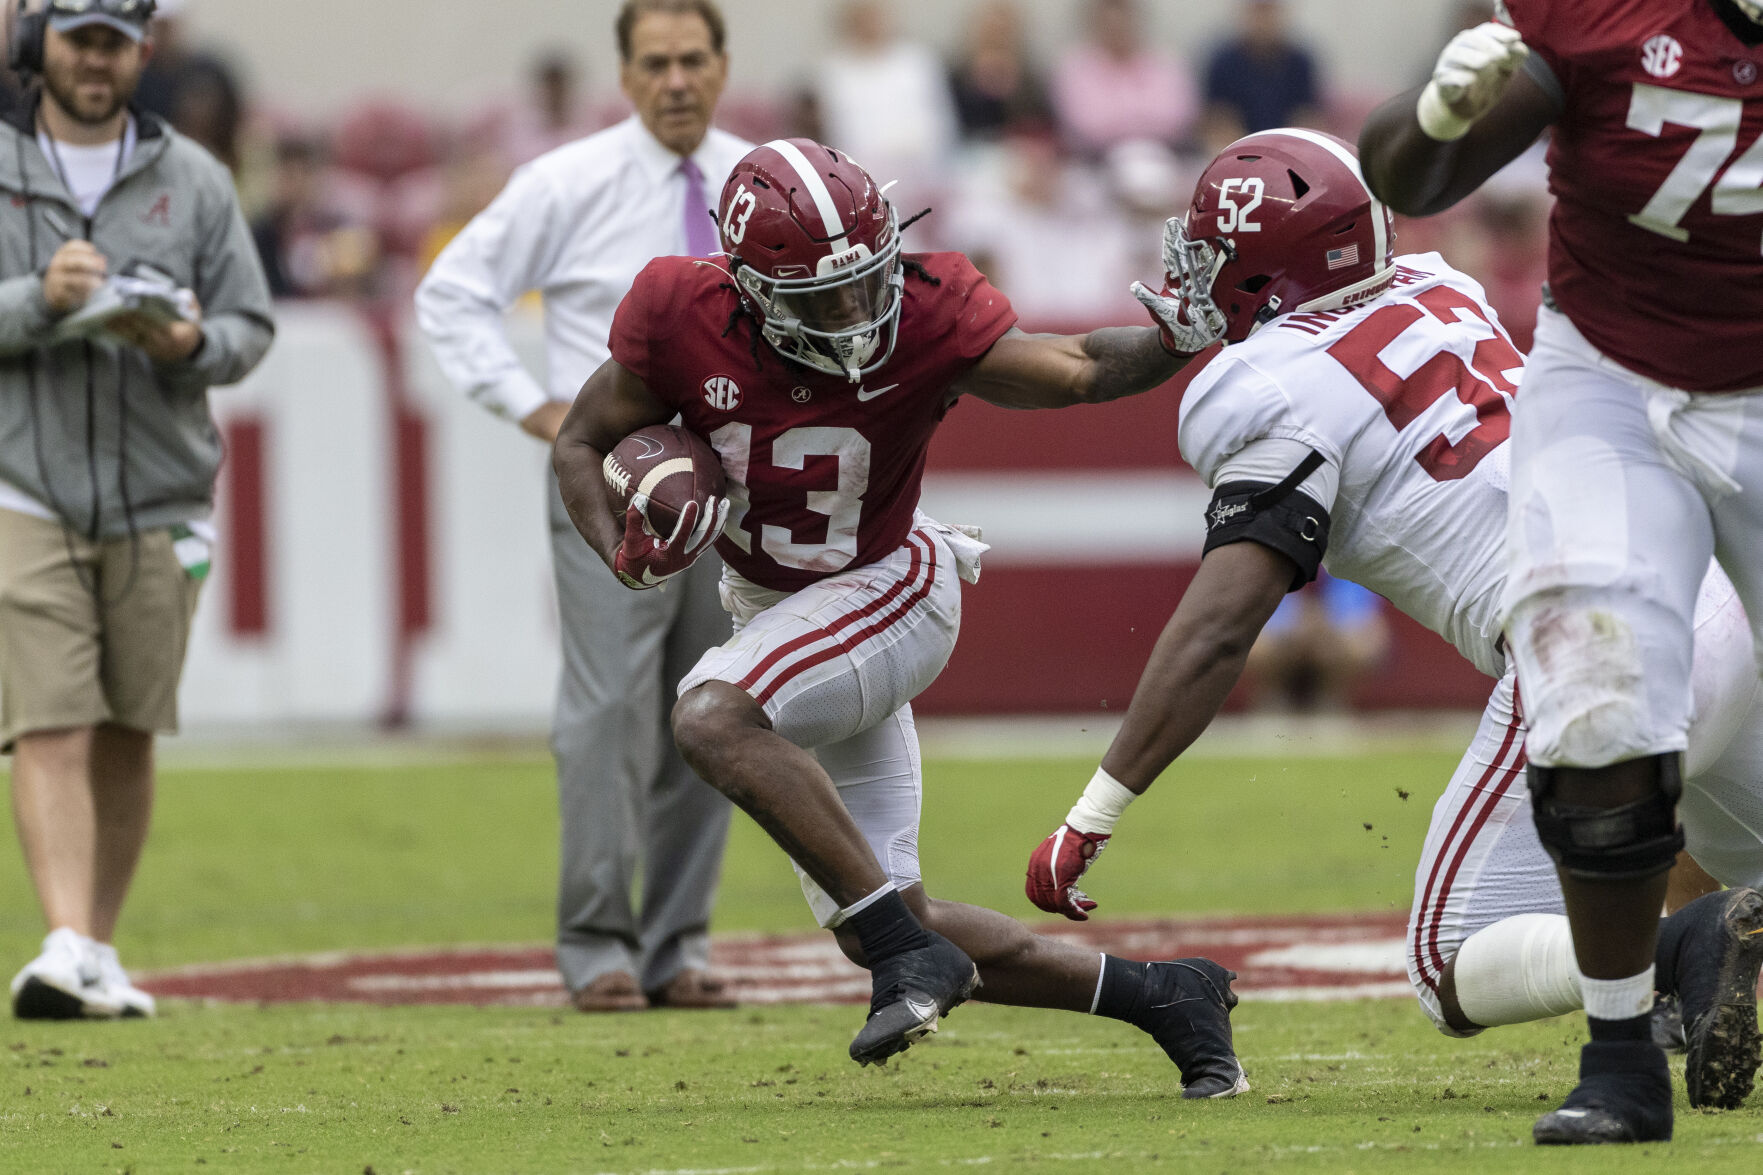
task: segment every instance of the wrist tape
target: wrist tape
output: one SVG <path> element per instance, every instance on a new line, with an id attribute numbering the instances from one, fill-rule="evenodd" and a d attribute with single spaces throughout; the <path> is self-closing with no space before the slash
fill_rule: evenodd
<path id="1" fill-rule="evenodd" d="M 1076 831 L 1101 835 L 1111 835 L 1117 821 L 1137 795 L 1116 780 L 1099 766 L 1079 800 L 1068 813 L 1065 824 Z"/>

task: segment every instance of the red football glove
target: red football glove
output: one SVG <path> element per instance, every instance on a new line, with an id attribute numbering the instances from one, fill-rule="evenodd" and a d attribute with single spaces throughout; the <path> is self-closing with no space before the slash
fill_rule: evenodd
<path id="1" fill-rule="evenodd" d="M 645 525 L 645 516 L 649 503 L 645 494 L 634 494 L 625 514 L 625 535 L 615 556 L 614 570 L 620 580 L 629 588 L 640 590 L 658 586 L 684 571 L 713 544 L 722 529 L 729 507 L 729 500 L 725 497 L 705 502 L 693 500 L 682 509 L 672 534 L 665 540 L 657 538 Z"/>
<path id="2" fill-rule="evenodd" d="M 1030 855 L 1025 888 L 1028 899 L 1043 911 L 1059 913 L 1072 920 L 1085 921 L 1098 904 L 1075 885 L 1110 841 L 1110 834 L 1086 833 L 1062 824 L 1055 833 L 1043 840 Z"/>

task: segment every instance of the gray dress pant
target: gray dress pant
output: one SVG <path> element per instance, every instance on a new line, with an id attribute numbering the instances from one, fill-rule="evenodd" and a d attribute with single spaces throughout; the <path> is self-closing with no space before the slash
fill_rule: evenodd
<path id="1" fill-rule="evenodd" d="M 715 897 L 731 811 L 728 800 L 692 772 L 674 748 L 669 719 L 677 684 L 706 650 L 729 639 L 732 623 L 717 598 L 721 561 L 711 552 L 661 590 L 632 591 L 621 585 L 570 522 L 552 479 L 549 523 L 561 629 L 562 667 L 551 741 L 558 772 L 561 833 L 557 960 L 564 982 L 574 992 L 608 971 L 629 970 L 648 993 L 661 988 L 683 968 L 705 968 L 709 952 L 708 923 Z M 632 890 L 639 863 L 642 867 L 640 910 Z"/>

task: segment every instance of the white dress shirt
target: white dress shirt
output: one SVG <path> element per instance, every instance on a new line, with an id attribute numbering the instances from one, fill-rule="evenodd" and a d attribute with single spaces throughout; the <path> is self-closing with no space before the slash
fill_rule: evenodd
<path id="1" fill-rule="evenodd" d="M 573 401 L 585 379 L 607 359 L 609 333 L 615 310 L 643 266 L 653 258 L 687 252 L 684 223 L 686 182 L 680 171 L 681 158 L 657 141 L 634 115 L 619 124 L 549 152 L 518 169 L 498 197 L 443 249 L 416 292 L 417 319 L 448 379 L 489 410 L 518 422 L 550 400 Z M 526 291 L 537 289 L 543 295 L 548 376 L 544 386 L 520 364 L 505 332 L 503 315 Z M 730 171 L 753 145 L 712 127 L 691 157 L 702 173 L 705 197 L 713 206 Z"/>

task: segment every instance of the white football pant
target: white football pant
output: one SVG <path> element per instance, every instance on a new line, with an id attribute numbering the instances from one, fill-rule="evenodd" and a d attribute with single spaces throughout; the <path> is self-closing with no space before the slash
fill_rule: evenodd
<path id="1" fill-rule="evenodd" d="M 975 579 L 983 544 L 920 513 L 905 544 L 884 559 L 828 577 L 793 593 L 768 591 L 726 571 L 722 599 L 734 618 L 735 635 L 723 646 L 709 651 L 679 685 L 680 694 L 711 679 L 735 684 L 759 702 L 778 734 L 815 754 L 889 878 L 901 888 L 921 881 L 917 842 L 922 782 L 919 748 L 909 702 L 936 678 L 952 654 L 960 622 L 960 578 Z M 840 907 L 798 867 L 804 894 L 821 926 L 834 920 Z"/>

